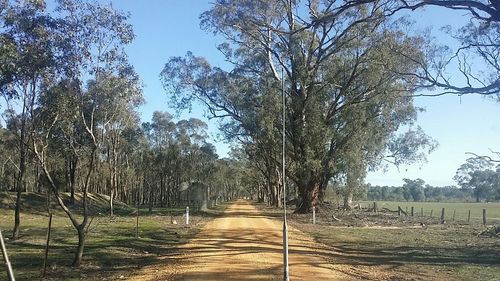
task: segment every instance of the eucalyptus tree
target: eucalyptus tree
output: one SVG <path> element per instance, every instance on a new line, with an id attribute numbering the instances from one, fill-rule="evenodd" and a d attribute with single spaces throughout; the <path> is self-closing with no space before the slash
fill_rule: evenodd
<path id="1" fill-rule="evenodd" d="M 287 131 L 281 132 L 281 121 L 267 122 L 275 131 L 269 135 L 285 134 L 287 139 L 288 175 L 297 187 L 300 201 L 297 212 L 306 212 L 321 201 L 324 189 L 332 178 L 355 184 L 363 178 L 365 168 L 381 162 L 390 140 L 396 137 L 395 133 L 402 125 L 410 125 L 416 117 L 417 109 L 413 106 L 411 96 L 420 81 L 418 77 L 404 75 L 416 72 L 420 61 L 425 60 L 426 40 L 419 36 L 407 35 L 408 22 L 387 19 L 393 12 L 393 1 L 381 1 L 366 3 L 327 1 L 277 1 L 221 0 L 214 3 L 211 9 L 200 16 L 204 28 L 222 36 L 227 41 L 219 47 L 234 67 L 230 72 L 211 66 L 207 60 L 189 53 L 184 57 L 171 58 L 165 66 L 162 76 L 165 87 L 180 107 L 189 105 L 191 101 L 198 100 L 207 106 L 211 116 L 225 119 L 221 127 L 229 138 L 246 138 L 258 143 L 262 137 L 259 110 L 266 106 L 273 107 L 272 112 L 279 112 L 279 102 L 268 105 L 269 96 L 279 96 L 281 92 L 280 69 L 284 72 L 287 106 L 286 113 Z M 276 165 L 282 160 L 273 159 Z"/>
<path id="2" fill-rule="evenodd" d="M 495 170 L 495 164 L 488 159 L 477 157 L 467 158 L 466 162 L 457 169 L 456 174 L 453 179 L 457 182 L 460 187 L 464 189 L 472 189 L 478 203 L 483 198 L 485 199 L 498 200 L 498 195 L 500 188 L 500 165 L 497 165 Z"/>
<path id="3" fill-rule="evenodd" d="M 113 216 L 113 201 L 118 191 L 118 179 L 120 164 L 127 157 L 121 152 L 125 145 L 125 140 L 122 136 L 124 130 L 138 128 L 139 118 L 136 109 L 143 101 L 142 95 L 142 91 L 138 82 L 138 78 L 135 74 L 132 69 L 124 69 L 117 75 L 101 74 L 101 78 L 90 86 L 89 91 L 100 91 L 95 94 L 97 100 L 94 100 L 96 113 L 93 117 L 95 126 L 99 128 L 101 136 L 98 140 L 99 145 L 106 160 L 108 177 L 106 181 L 109 188 L 109 208 L 110 216 Z"/>
<path id="4" fill-rule="evenodd" d="M 15 211 L 15 219 L 12 238 L 17 240 L 20 230 L 20 222 L 21 194 L 25 180 L 30 133 L 33 129 L 31 125 L 30 114 L 33 110 L 37 98 L 44 87 L 44 83 L 54 75 L 55 69 L 55 55 L 53 51 L 54 38 L 52 34 L 54 29 L 55 20 L 46 14 L 44 1 L 23 1 L 13 3 L 7 2 L 2 5 L 1 21 L 3 28 L 0 37 L 2 42 L 1 53 L 2 60 L 1 81 L 0 89 L 10 109 L 19 108 L 19 128 L 15 129 L 18 139 L 18 170 L 16 182 L 17 195 Z M 19 106 L 10 104 L 15 101 Z"/>
<path id="5" fill-rule="evenodd" d="M 177 150 L 173 147 L 175 143 L 175 136 L 176 124 L 173 120 L 173 116 L 167 112 L 155 111 L 152 117 L 151 128 L 151 132 L 149 136 L 152 150 L 153 148 L 154 157 L 152 169 L 157 175 L 153 178 L 159 179 L 158 191 L 160 192 L 159 197 L 160 206 L 162 206 L 165 200 L 169 206 L 173 187 L 173 183 L 175 176 L 175 169 L 173 165 L 177 158 Z M 152 186 L 150 188 L 150 205 L 152 208 L 154 190 Z"/>
<path id="6" fill-rule="evenodd" d="M 58 203 L 67 215 L 78 234 L 78 242 L 73 265 L 79 266 L 82 260 L 87 230 L 91 222 L 88 203 L 88 194 L 99 159 L 98 154 L 104 146 L 104 127 L 113 113 L 101 110 L 105 105 L 105 96 L 115 95 L 117 99 L 131 100 L 127 91 L 136 92 L 132 87 L 122 87 L 121 80 L 134 85 L 134 79 L 130 79 L 133 72 L 127 62 L 124 46 L 134 38 L 131 26 L 127 22 L 128 16 L 115 10 L 109 5 L 103 5 L 92 2 L 73 0 L 60 0 L 53 15 L 58 23 L 52 33 L 57 42 L 49 48 L 58 60 L 57 68 L 64 83 L 48 88 L 46 99 L 40 101 L 40 109 L 31 113 L 40 128 L 33 133 L 32 148 L 43 170 Z M 54 135 L 59 130 L 64 134 L 69 145 L 78 140 L 75 136 L 81 137 L 82 145 L 80 150 L 73 149 L 80 159 L 85 162 L 80 173 L 82 177 L 82 201 L 83 217 L 81 221 L 65 204 L 60 196 L 52 174 L 47 165 L 50 152 L 49 147 Z M 47 105 L 56 105 L 66 99 L 72 100 L 74 107 L 60 113 L 57 108 Z M 82 82 L 89 79 L 87 85 Z M 54 94 L 60 92 L 60 97 Z"/>

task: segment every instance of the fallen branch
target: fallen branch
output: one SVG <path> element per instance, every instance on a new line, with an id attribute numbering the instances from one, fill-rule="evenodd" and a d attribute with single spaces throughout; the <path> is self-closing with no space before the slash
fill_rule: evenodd
<path id="1" fill-rule="evenodd" d="M 336 217 L 334 216 L 336 215 L 332 215 L 332 219 L 337 222 L 338 222 L 342 221 Z"/>
<path id="2" fill-rule="evenodd" d="M 387 212 L 394 213 L 398 213 L 398 211 L 396 210 L 391 210 L 385 207 L 384 208 L 383 206 L 382 211 Z"/>
<path id="3" fill-rule="evenodd" d="M 500 238 L 500 226 L 491 226 L 493 227 L 488 227 L 488 228 L 480 232 L 477 236 L 481 236 L 496 237 Z"/>

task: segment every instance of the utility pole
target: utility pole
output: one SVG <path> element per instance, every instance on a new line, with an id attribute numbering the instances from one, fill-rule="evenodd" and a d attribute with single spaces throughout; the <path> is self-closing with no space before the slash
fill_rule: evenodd
<path id="1" fill-rule="evenodd" d="M 285 116 L 286 105 L 285 92 L 284 85 L 285 87 L 284 78 L 284 72 L 282 67 L 282 103 L 283 107 L 282 118 L 282 122 L 283 126 L 282 131 L 282 174 L 283 196 L 284 215 L 283 220 L 283 254 L 284 272 L 283 281 L 289 281 L 289 274 L 288 251 L 288 240 L 287 221 L 286 198 L 286 188 L 285 165 L 285 141 L 286 133 L 285 128 L 286 130 L 285 124 L 286 114 Z"/>

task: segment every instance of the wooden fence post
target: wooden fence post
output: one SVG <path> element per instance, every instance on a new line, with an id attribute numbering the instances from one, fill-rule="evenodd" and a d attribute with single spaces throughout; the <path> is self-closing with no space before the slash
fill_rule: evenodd
<path id="1" fill-rule="evenodd" d="M 456 221 L 455 220 L 456 209 L 454 209 L 452 220 L 452 221 Z"/>
<path id="2" fill-rule="evenodd" d="M 375 202 L 373 202 L 373 209 L 376 214 L 378 210 L 377 209 L 377 203 Z"/>
<path id="3" fill-rule="evenodd" d="M 413 218 L 414 214 L 414 208 L 415 207 L 411 206 L 411 215 Z"/>
<path id="4" fill-rule="evenodd" d="M 430 214 L 431 219 L 433 216 L 433 209 L 431 209 Z"/>
<path id="5" fill-rule="evenodd" d="M 471 211 L 470 209 L 468 212 L 468 217 L 467 222 L 470 223 Z"/>
<path id="6" fill-rule="evenodd" d="M 440 223 L 443 224 L 444 224 L 445 220 L 445 208 L 442 208 L 441 217 Z"/>
<path id="7" fill-rule="evenodd" d="M 398 216 L 401 216 L 401 210 L 402 210 L 400 206 L 398 206 Z"/>
<path id="8" fill-rule="evenodd" d="M 423 206 L 421 209 L 421 217 L 425 217 L 424 216 Z"/>
<path id="9" fill-rule="evenodd" d="M 487 223 L 486 218 L 486 209 L 483 209 L 483 225 L 486 225 L 486 221 Z"/>

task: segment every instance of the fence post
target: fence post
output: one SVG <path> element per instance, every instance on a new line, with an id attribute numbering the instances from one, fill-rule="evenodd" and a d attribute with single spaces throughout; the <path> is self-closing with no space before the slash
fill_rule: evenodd
<path id="1" fill-rule="evenodd" d="M 1 249 L 3 256 L 4 261 L 7 268 L 7 272 L 8 280 L 12 281 L 16 281 L 15 280 L 12 268 L 7 253 L 1 230 L 0 231 L 0 243 Z"/>
<path id="2" fill-rule="evenodd" d="M 312 210 L 313 212 L 313 224 L 316 224 L 316 209 L 314 205 Z"/>
<path id="3" fill-rule="evenodd" d="M 414 208 L 415 207 L 411 206 L 411 215 L 413 218 L 414 214 Z"/>
<path id="4" fill-rule="evenodd" d="M 455 220 L 456 209 L 454 209 L 452 220 L 452 221 L 456 221 Z"/>
<path id="5" fill-rule="evenodd" d="M 377 213 L 378 211 L 377 204 L 378 203 L 374 202 L 373 203 L 374 212 Z"/>
<path id="6" fill-rule="evenodd" d="M 186 209 L 186 225 L 189 225 L 189 206 L 187 206 Z"/>
<path id="7" fill-rule="evenodd" d="M 468 217 L 467 222 L 470 223 L 471 211 L 470 209 L 468 212 Z"/>
<path id="8" fill-rule="evenodd" d="M 401 210 L 402 210 L 400 206 L 398 206 L 398 216 L 401 216 Z"/>
<path id="9" fill-rule="evenodd" d="M 486 209 L 483 209 L 483 225 L 486 225 Z"/>
<path id="10" fill-rule="evenodd" d="M 425 217 L 424 216 L 423 206 L 421 209 L 421 217 Z"/>
<path id="11" fill-rule="evenodd" d="M 433 209 L 431 209 L 430 214 L 431 219 L 433 216 Z"/>
<path id="12" fill-rule="evenodd" d="M 441 220 L 440 223 L 443 224 L 444 224 L 445 220 L 445 208 L 442 208 L 441 216 Z"/>

